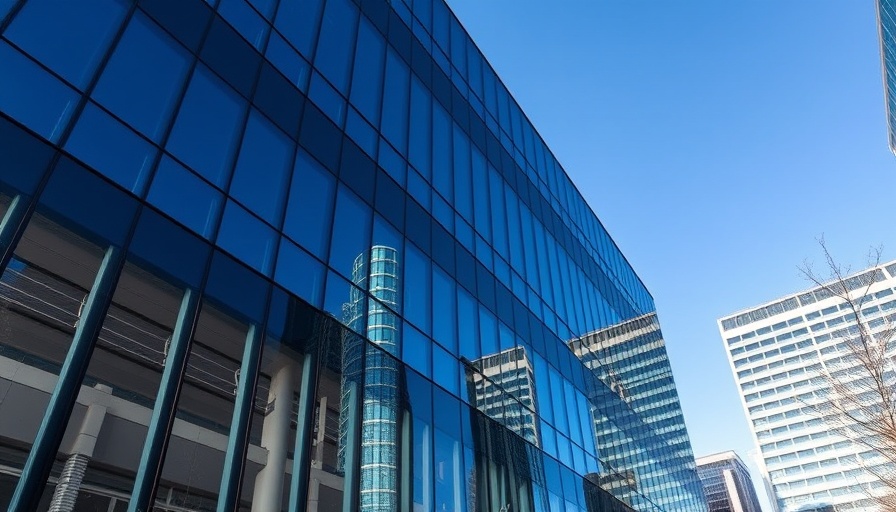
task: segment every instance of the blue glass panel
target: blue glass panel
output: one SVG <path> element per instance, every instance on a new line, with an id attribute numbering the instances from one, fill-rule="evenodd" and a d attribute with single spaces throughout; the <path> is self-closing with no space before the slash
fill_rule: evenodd
<path id="1" fill-rule="evenodd" d="M 276 233 L 267 225 L 234 202 L 228 201 L 226 205 L 217 240 L 218 245 L 263 274 L 270 275 L 277 243 Z"/>
<path id="2" fill-rule="evenodd" d="M 77 122 L 71 136 L 65 145 L 65 149 L 78 158 L 125 188 L 138 195 L 142 195 L 145 188 L 149 170 L 153 163 L 157 148 L 91 102 L 83 112 Z"/>
<path id="3" fill-rule="evenodd" d="M 158 208 L 197 233 L 208 239 L 213 238 L 219 217 L 223 197 L 222 193 L 166 155 L 161 161 L 156 171 L 147 199 Z"/>
<path id="4" fill-rule="evenodd" d="M 327 0 L 321 24 L 320 35 L 316 51 L 315 66 L 338 89 L 347 96 L 349 81 L 349 72 L 351 68 L 358 15 L 357 7 L 349 0 Z"/>
<path id="5" fill-rule="evenodd" d="M 431 166 L 432 162 L 432 133 L 431 129 L 432 121 L 431 99 L 430 94 L 423 84 L 416 76 L 412 75 L 411 88 L 411 101 L 410 105 L 411 113 L 411 124 L 413 128 L 410 132 L 409 161 L 429 182 L 432 176 Z"/>
<path id="6" fill-rule="evenodd" d="M 434 382 L 456 395 L 459 393 L 459 371 L 460 364 L 453 355 L 438 345 L 432 345 L 433 355 L 432 354 L 433 363 L 433 374 Z"/>
<path id="7" fill-rule="evenodd" d="M 459 354 L 470 360 L 478 359 L 481 355 L 479 348 L 478 337 L 478 304 L 472 296 L 460 287 L 457 287 L 457 337 L 460 343 L 459 349 Z"/>
<path id="8" fill-rule="evenodd" d="M 303 92 L 307 91 L 307 86 L 310 69 L 310 64 L 289 45 L 278 33 L 274 32 L 271 36 L 266 52 L 266 56 L 270 62 L 294 84 Z"/>
<path id="9" fill-rule="evenodd" d="M 222 0 L 219 10 L 220 14 L 250 43 L 257 49 L 262 50 L 270 25 L 253 9 L 243 0 Z"/>
<path id="10" fill-rule="evenodd" d="M 215 76 L 204 65 L 199 65 L 194 73 L 167 145 L 168 150 L 211 182 L 220 187 L 225 186 L 228 180 L 237 137 L 243 126 L 242 121 L 245 109 L 245 101 L 229 86 Z"/>
<path id="11" fill-rule="evenodd" d="M 313 49 L 318 33 L 318 27 L 324 0 L 308 0 L 306 1 L 281 1 L 275 21 L 275 26 L 296 49 L 306 58 L 310 58 L 313 54 Z"/>
<path id="12" fill-rule="evenodd" d="M 454 204 L 456 209 L 467 221 L 472 222 L 473 218 L 472 209 L 472 183 L 470 153 L 470 141 L 457 123 L 453 124 L 454 133 L 453 138 L 454 146 L 454 150 L 453 154 L 454 158 L 454 189 L 455 193 Z"/>
<path id="13" fill-rule="evenodd" d="M 456 321 L 457 309 L 455 283 L 453 279 L 437 266 L 433 264 L 432 269 L 433 286 L 432 290 L 433 312 L 433 336 L 435 340 L 454 353 L 458 351 L 456 328 Z"/>
<path id="14" fill-rule="evenodd" d="M 429 377 L 432 373 L 431 360 L 432 344 L 430 339 L 406 323 L 404 325 L 402 341 L 402 360 L 412 368 Z"/>
<path id="15" fill-rule="evenodd" d="M 118 0 L 94 0 L 74 2 L 61 2 L 50 0 L 33 0 L 26 3 L 3 35 L 82 90 L 91 77 L 97 65 L 105 53 L 127 10 L 126 2 Z"/>
<path id="16" fill-rule="evenodd" d="M 404 310 L 405 318 L 414 324 L 427 334 L 431 332 L 431 262 L 423 253 L 412 244 L 407 244 L 405 257 L 404 286 L 404 299 L 405 305 Z"/>
<path id="17" fill-rule="evenodd" d="M 346 103 L 342 96 L 318 73 L 314 72 L 312 75 L 308 96 L 334 123 L 340 126 L 344 124 L 346 112 Z"/>
<path id="18" fill-rule="evenodd" d="M 481 351 L 484 356 L 492 355 L 499 352 L 498 336 L 496 331 L 497 323 L 493 314 L 486 308 L 480 304 L 479 314 L 480 326 L 480 337 Z"/>
<path id="19" fill-rule="evenodd" d="M 49 163 L 55 152 L 54 148 L 39 138 L 5 118 L 0 118 L 0 155 L 3 155 L 3 171 L 0 175 L 1 189 L 7 190 L 7 186 L 14 190 L 32 195 L 46 171 Z"/>
<path id="20" fill-rule="evenodd" d="M 240 201 L 251 210 L 276 227 L 280 225 L 286 186 L 285 180 L 294 152 L 294 143 L 281 131 L 257 111 L 253 109 L 250 114 L 230 188 L 230 195 Z"/>
<path id="21" fill-rule="evenodd" d="M 198 288 L 206 270 L 207 259 L 210 254 L 210 245 L 149 208 L 143 208 L 128 250 L 130 254 L 134 255 L 150 268 L 160 269 L 162 274 L 192 287 Z"/>
<path id="22" fill-rule="evenodd" d="M 281 240 L 275 275 L 275 280 L 287 289 L 316 307 L 322 306 L 324 288 L 325 268 L 322 263 L 315 259 L 306 252 L 285 238 Z"/>
<path id="23" fill-rule="evenodd" d="M 336 184 L 335 177 L 303 150 L 298 150 L 296 158 L 283 231 L 313 254 L 322 259 L 327 259 Z"/>
<path id="24" fill-rule="evenodd" d="M 0 76 L 16 78 L 0 80 L 0 110 L 12 117 L 50 141 L 56 142 L 67 125 L 79 96 L 76 91 L 66 86 L 32 61 L 6 43 L 0 42 Z"/>
<path id="25" fill-rule="evenodd" d="M 390 47 L 387 52 L 386 65 L 386 74 L 384 84 L 382 130 L 384 135 L 400 153 L 406 154 L 407 150 L 408 132 L 409 75 L 409 68 Z"/>
<path id="26" fill-rule="evenodd" d="M 182 46 L 167 35 L 145 16 L 138 11 L 134 16 L 105 68 L 93 94 L 94 98 L 139 131 L 157 141 L 166 126 L 188 69 L 189 56 Z"/>
<path id="27" fill-rule="evenodd" d="M 453 187 L 452 154 L 452 123 L 448 114 L 437 101 L 433 101 L 433 126 L 432 150 L 432 183 L 442 196 L 450 202 L 453 201 L 454 195 Z"/>
<path id="28" fill-rule="evenodd" d="M 371 208 L 345 186 L 340 186 L 338 190 L 335 213 L 333 221 L 329 265 L 336 270 L 344 275 L 359 279 L 365 278 L 364 267 L 365 256 L 370 248 L 371 226 L 372 213 Z"/>
<path id="29" fill-rule="evenodd" d="M 489 174 L 487 170 L 485 156 L 474 147 L 472 153 L 472 171 L 473 177 L 474 211 L 475 229 L 487 240 L 491 240 L 492 225 L 491 224 L 491 211 L 489 187 Z"/>
<path id="30" fill-rule="evenodd" d="M 372 158 L 376 160 L 379 139 L 375 129 L 353 108 L 349 108 L 346 123 L 345 130 L 348 136 Z"/>
<path id="31" fill-rule="evenodd" d="M 385 43 L 379 32 L 362 16 L 358 32 L 357 47 L 353 75 L 352 89 L 350 99 L 353 105 L 369 120 L 375 125 L 379 125 L 382 87 L 385 63 Z"/>
<path id="32" fill-rule="evenodd" d="M 266 19 L 270 20 L 278 0 L 250 0 L 250 2 Z"/>

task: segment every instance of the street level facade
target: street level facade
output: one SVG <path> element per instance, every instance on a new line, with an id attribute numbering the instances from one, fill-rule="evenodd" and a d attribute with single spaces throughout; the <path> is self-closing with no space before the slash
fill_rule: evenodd
<path id="1" fill-rule="evenodd" d="M 88 2 L 0 1 L 0 419 L 0 507 L 11 510 L 218 511 L 706 511 L 650 293 L 443 0 L 92 0 Z M 593 352 L 630 346 L 638 356 L 605 368 Z M 600 346 L 576 350 L 587 333 L 600 333 Z"/>
<path id="2" fill-rule="evenodd" d="M 697 458 L 696 462 L 698 474 L 703 486 L 710 512 L 762 512 L 755 489 L 747 467 L 735 452 L 729 451 Z"/>
<path id="3" fill-rule="evenodd" d="M 832 396 L 828 377 L 847 382 L 854 378 L 855 359 L 848 346 L 857 336 L 858 326 L 850 305 L 821 285 L 720 319 L 718 325 L 746 414 L 779 507 L 784 512 L 803 510 L 877 510 L 869 497 L 884 491 L 884 485 L 874 476 L 886 471 L 887 463 L 881 456 L 849 439 L 826 416 L 833 414 L 822 405 Z M 879 335 L 887 330 L 896 317 L 896 262 L 891 262 L 845 277 L 844 282 L 854 302 L 860 305 L 860 314 L 871 335 Z"/>

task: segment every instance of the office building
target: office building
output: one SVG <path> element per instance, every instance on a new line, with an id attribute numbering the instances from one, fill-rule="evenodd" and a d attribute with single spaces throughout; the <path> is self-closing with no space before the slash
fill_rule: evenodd
<path id="1" fill-rule="evenodd" d="M 86 2 L 0 1 L 0 443 L 0 507 L 19 512 L 38 510 L 392 511 L 616 511 L 705 510 L 680 476 L 693 470 L 693 458 L 663 438 L 660 425 L 573 354 L 568 341 L 654 313 L 653 298 L 443 0 L 94 0 Z M 612 421 L 625 444 L 611 444 L 597 425 Z M 607 470 L 622 451 L 639 462 L 614 473 Z M 681 465 L 644 464 L 642 453 Z M 647 380 L 667 394 L 672 380 Z"/>
<path id="2" fill-rule="evenodd" d="M 881 483 L 868 471 L 882 468 L 879 456 L 839 434 L 845 432 L 823 416 L 834 414 L 821 406 L 829 400 L 831 389 L 825 376 L 842 379 L 849 375 L 855 365 L 849 354 L 848 343 L 856 338 L 859 327 L 849 303 L 831 293 L 830 288 L 819 286 L 720 319 L 718 323 L 746 414 L 780 509 L 785 512 L 833 507 L 837 510 L 877 510 L 868 498 L 883 491 Z M 861 320 L 871 335 L 877 335 L 895 318 L 896 300 L 896 264 L 889 263 L 849 276 L 844 281 L 854 302 L 860 304 Z"/>
<path id="3" fill-rule="evenodd" d="M 650 313 L 590 333 L 569 343 L 570 348 L 592 374 L 605 384 L 591 400 L 594 404 L 592 421 L 605 469 L 602 480 L 611 492 L 633 503 L 649 502 L 663 510 L 696 510 L 705 505 L 699 480 L 695 476 L 695 463 L 657 315 Z"/>
<path id="4" fill-rule="evenodd" d="M 762 512 L 754 486 L 747 468 L 734 451 L 720 453 L 701 457 L 696 460 L 698 474 L 702 484 L 710 512 Z"/>
<path id="5" fill-rule="evenodd" d="M 896 0 L 877 0 L 876 2 L 881 58 L 881 67 L 884 91 L 884 97 L 888 130 L 888 139 L 890 150 L 896 154 Z"/>

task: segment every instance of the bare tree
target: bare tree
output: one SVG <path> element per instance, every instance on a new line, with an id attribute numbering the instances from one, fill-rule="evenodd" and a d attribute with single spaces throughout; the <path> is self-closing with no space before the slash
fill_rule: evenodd
<path id="1" fill-rule="evenodd" d="M 823 238 L 817 240 L 824 256 L 825 275 L 818 275 L 808 261 L 800 267 L 801 273 L 816 286 L 816 294 L 840 299 L 840 307 L 852 321 L 847 327 L 835 331 L 829 345 L 835 348 L 821 357 L 819 387 L 809 397 L 803 396 L 802 401 L 813 414 L 822 419 L 831 432 L 848 440 L 861 452 L 856 458 L 867 475 L 876 479 L 865 486 L 865 495 L 882 511 L 896 511 L 896 359 L 896 313 L 879 315 L 876 308 L 870 306 L 874 284 L 884 279 L 882 268 L 878 268 L 881 258 L 881 248 L 873 248 L 868 255 L 869 271 L 852 274 L 849 268 L 839 265 L 832 256 Z"/>

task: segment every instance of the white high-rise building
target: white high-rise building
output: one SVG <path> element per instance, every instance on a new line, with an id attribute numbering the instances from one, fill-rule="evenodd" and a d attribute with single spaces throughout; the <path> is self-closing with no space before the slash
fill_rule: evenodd
<path id="1" fill-rule="evenodd" d="M 718 325 L 747 416 L 780 509 L 784 512 L 815 510 L 876 510 L 868 500 L 869 493 L 882 493 L 882 484 L 866 470 L 881 464 L 881 458 L 832 431 L 830 419 L 823 418 L 825 395 L 829 389 L 826 373 L 842 379 L 850 373 L 847 340 L 855 339 L 858 328 L 855 315 L 843 299 L 833 296 L 825 287 L 817 287 L 721 318 Z M 852 299 L 861 305 L 859 314 L 871 333 L 877 334 L 896 318 L 896 261 L 859 272 L 844 280 Z"/>

